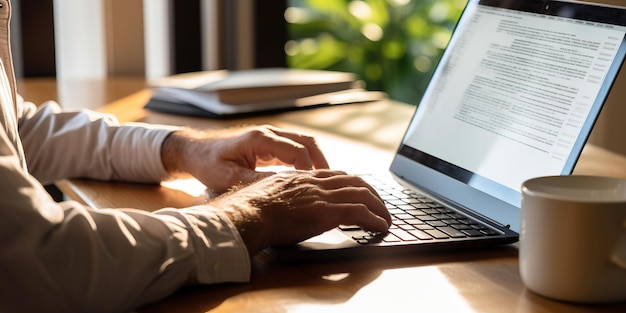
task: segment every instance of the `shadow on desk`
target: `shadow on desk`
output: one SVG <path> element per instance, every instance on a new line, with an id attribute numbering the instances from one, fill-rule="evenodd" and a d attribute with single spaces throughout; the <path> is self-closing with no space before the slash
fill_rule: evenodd
<path id="1" fill-rule="evenodd" d="M 427 286 L 434 283 L 436 288 L 449 286 L 446 275 L 456 276 L 456 273 L 445 273 L 445 264 L 455 264 L 460 263 L 479 264 L 490 259 L 517 259 L 517 248 L 512 245 L 473 252 L 450 252 L 427 255 L 340 261 L 293 264 L 277 263 L 267 255 L 261 253 L 254 258 L 251 282 L 244 284 L 223 284 L 208 286 L 198 286 L 183 288 L 171 297 L 143 308 L 138 312 L 284 312 L 291 311 L 320 312 L 350 312 L 355 311 L 366 312 L 381 311 L 386 306 L 418 309 L 420 304 L 415 302 L 416 296 L 410 296 L 412 286 L 416 285 Z M 394 299 L 393 289 L 406 289 L 399 293 L 403 300 Z M 480 266 L 474 271 L 480 274 Z M 437 273 L 439 278 L 433 279 Z"/>

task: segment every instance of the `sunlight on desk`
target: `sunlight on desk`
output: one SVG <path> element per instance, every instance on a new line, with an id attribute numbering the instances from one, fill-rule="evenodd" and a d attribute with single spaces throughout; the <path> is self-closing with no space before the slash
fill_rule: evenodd
<path id="1" fill-rule="evenodd" d="M 309 313 L 328 312 L 405 312 L 409 311 L 430 312 L 474 312 L 472 308 L 445 275 L 434 266 L 428 266 L 414 269 L 394 269 L 382 271 L 379 276 L 366 278 L 360 277 L 354 277 L 350 274 L 335 274 L 334 280 L 317 286 L 313 286 L 269 289 L 249 292 L 231 297 L 215 308 L 213 312 L 227 312 L 231 309 L 236 308 L 243 311 L 268 312 L 282 311 L 287 312 Z M 268 297 L 272 298 L 271 303 L 279 305 L 264 309 L 257 306 L 261 303 L 268 303 Z"/>
<path id="2" fill-rule="evenodd" d="M 206 187 L 196 179 L 176 179 L 178 180 L 165 181 L 161 183 L 161 185 L 170 189 L 180 191 L 185 193 L 193 197 L 202 197 L 202 196 L 206 197 L 207 193 Z"/>
<path id="3" fill-rule="evenodd" d="M 435 265 L 411 269 L 395 269 L 383 271 L 379 277 L 368 285 L 362 288 L 342 307 L 337 308 L 336 312 L 400 312 L 412 307 L 415 311 L 426 312 L 455 312 L 472 311 L 471 308 L 455 287 L 441 271 Z M 382 301 L 374 301 L 370 299 L 379 299 Z M 392 299 L 403 299 L 397 301 Z"/>

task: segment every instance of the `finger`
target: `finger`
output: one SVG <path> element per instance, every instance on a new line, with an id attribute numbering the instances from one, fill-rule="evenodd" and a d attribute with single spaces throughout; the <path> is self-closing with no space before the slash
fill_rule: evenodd
<path id="1" fill-rule="evenodd" d="M 388 221 L 382 217 L 373 213 L 368 206 L 361 203 L 343 203 L 341 204 L 333 204 L 329 206 L 331 211 L 338 216 L 338 225 L 357 225 L 366 231 L 381 232 L 386 232 L 390 226 L 390 221 Z"/>
<path id="2" fill-rule="evenodd" d="M 317 169 L 326 169 L 330 167 L 323 153 L 319 147 L 314 137 L 310 136 L 300 133 L 288 131 L 280 129 L 270 126 L 266 127 L 279 136 L 287 138 L 302 145 L 306 147 L 313 165 Z"/>
<path id="3" fill-rule="evenodd" d="M 363 187 L 367 188 L 374 194 L 378 196 L 378 192 L 370 184 L 366 182 L 361 178 L 357 176 L 352 175 L 348 175 L 342 172 L 338 172 L 341 174 L 329 175 L 324 177 L 320 176 L 315 177 L 319 179 L 316 181 L 312 181 L 312 182 L 324 187 L 326 189 L 337 189 L 350 186 L 355 187 Z"/>
<path id="4" fill-rule="evenodd" d="M 346 187 L 338 189 L 326 191 L 326 199 L 331 203 L 356 204 L 361 204 L 372 214 L 381 218 L 386 222 L 387 226 L 391 225 L 392 220 L 388 210 L 383 202 L 377 194 L 371 192 L 371 190 L 365 187 Z"/>
<path id="5" fill-rule="evenodd" d="M 346 172 L 337 170 L 323 169 L 318 169 L 309 172 L 311 177 L 320 178 L 326 178 L 343 175 L 347 175 Z"/>
<path id="6" fill-rule="evenodd" d="M 254 144 L 252 151 L 257 161 L 255 163 L 259 161 L 263 163 L 270 162 L 275 164 L 288 165 L 295 167 L 297 169 L 308 170 L 313 169 L 314 165 L 309 152 L 305 146 L 286 137 L 279 136 L 270 131 L 256 140 L 253 140 Z"/>
<path id="7" fill-rule="evenodd" d="M 391 217 L 383 201 L 372 187 L 359 178 L 354 176 L 349 176 L 340 171 L 326 170 L 316 170 L 314 171 L 290 171 L 279 174 L 292 181 L 298 187 L 294 189 L 296 194 L 307 195 L 320 199 L 324 199 L 324 201 L 337 204 L 342 203 L 360 203 L 366 205 L 375 214 L 381 217 L 390 224 L 391 222 Z M 342 181 L 356 182 L 353 185 L 348 185 Z"/>
<path id="8" fill-rule="evenodd" d="M 345 171 L 322 169 L 324 170 L 300 171 L 284 171 L 283 175 L 300 175 L 299 182 L 303 184 L 305 183 L 312 184 L 327 190 L 331 190 L 348 187 L 361 187 L 369 189 L 371 193 L 378 197 L 377 190 L 358 176 L 348 175 Z"/>

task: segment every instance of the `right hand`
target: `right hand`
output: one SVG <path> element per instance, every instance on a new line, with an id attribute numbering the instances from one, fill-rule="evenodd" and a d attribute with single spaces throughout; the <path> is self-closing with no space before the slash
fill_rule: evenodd
<path id="1" fill-rule="evenodd" d="M 209 204 L 224 211 L 233 222 L 239 231 L 251 256 L 269 246 L 293 244 L 317 235 L 341 225 L 358 225 L 367 230 L 377 232 L 386 232 L 391 224 L 391 218 L 383 202 L 373 188 L 357 176 L 347 175 L 343 172 L 327 170 L 316 170 L 312 171 L 294 171 L 279 173 L 223 195 L 213 200 Z"/>

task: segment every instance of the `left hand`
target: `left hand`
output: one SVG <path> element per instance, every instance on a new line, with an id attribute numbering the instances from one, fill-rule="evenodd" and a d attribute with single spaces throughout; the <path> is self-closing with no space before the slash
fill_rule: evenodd
<path id="1" fill-rule="evenodd" d="M 282 165 L 291 166 L 298 170 L 325 169 L 329 167 L 325 158 L 313 137 L 296 132 L 286 130 L 267 125 L 265 126 L 253 126 L 216 130 L 203 130 L 187 129 L 176 131 L 165 140 L 162 147 L 162 157 L 165 168 L 172 174 L 176 176 L 193 176 L 203 183 L 213 192 L 219 194 L 236 185 L 245 185 L 269 176 L 274 173 L 255 171 L 258 166 Z"/>

